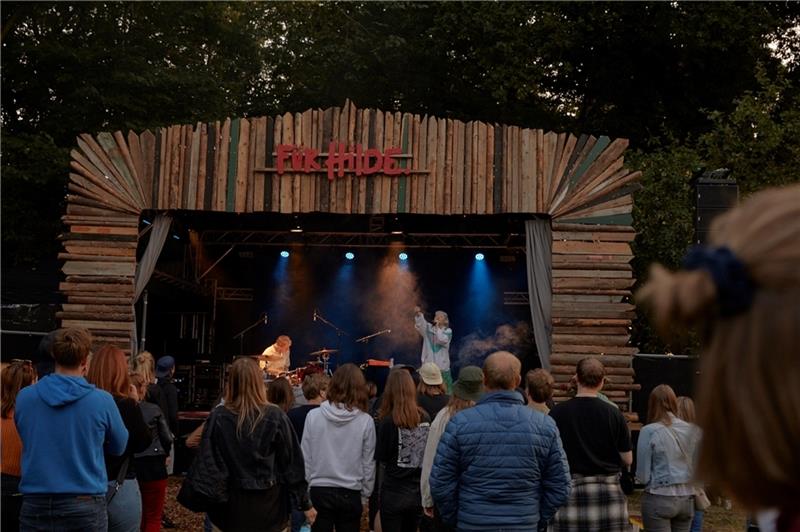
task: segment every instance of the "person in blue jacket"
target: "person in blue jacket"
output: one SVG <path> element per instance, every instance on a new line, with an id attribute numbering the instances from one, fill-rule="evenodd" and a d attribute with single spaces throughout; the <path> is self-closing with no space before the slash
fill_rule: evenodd
<path id="1" fill-rule="evenodd" d="M 56 332 L 53 344 L 54 373 L 21 390 L 16 401 L 15 420 L 23 445 L 20 491 L 24 496 L 20 516 L 20 531 L 53 530 L 83 532 L 105 531 L 107 527 L 106 498 L 108 487 L 103 451 L 119 456 L 125 451 L 128 434 L 112 395 L 88 383 L 84 377 L 92 340 L 89 332 L 84 329 L 62 329 Z"/>
<path id="2" fill-rule="evenodd" d="M 545 530 L 548 522 L 568 499 L 570 491 L 570 475 L 566 457 L 555 423 L 550 417 L 526 407 L 520 394 L 514 390 L 520 383 L 521 362 L 510 352 L 501 351 L 492 354 L 486 360 L 483 369 L 486 392 L 475 407 L 461 411 L 449 422 L 439 444 L 430 477 L 431 494 L 444 522 L 459 531 L 482 531 L 486 530 L 523 531 Z"/>

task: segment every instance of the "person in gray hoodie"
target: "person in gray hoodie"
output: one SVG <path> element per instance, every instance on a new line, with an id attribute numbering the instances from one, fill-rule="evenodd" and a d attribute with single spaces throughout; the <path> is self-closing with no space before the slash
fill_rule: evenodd
<path id="1" fill-rule="evenodd" d="M 367 413 L 368 405 L 366 382 L 360 369 L 353 364 L 345 364 L 338 368 L 331 379 L 327 393 L 327 400 L 308 414 L 301 444 L 305 465 L 306 478 L 310 487 L 310 497 L 317 514 L 313 528 L 314 532 L 329 532 L 335 528 L 337 532 L 359 532 L 362 509 L 373 490 L 375 470 L 374 454 L 376 441 L 375 427 L 372 417 Z"/>

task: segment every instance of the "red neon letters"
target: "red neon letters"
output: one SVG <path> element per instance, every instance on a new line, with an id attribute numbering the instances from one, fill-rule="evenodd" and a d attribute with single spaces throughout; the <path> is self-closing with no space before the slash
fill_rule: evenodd
<path id="1" fill-rule="evenodd" d="M 388 148 L 383 154 L 379 149 L 371 148 L 364 150 L 362 144 L 357 144 L 349 149 L 344 143 L 330 142 L 324 168 L 318 160 L 320 154 L 318 150 L 294 145 L 283 144 L 277 145 L 276 160 L 277 173 L 282 174 L 288 171 L 306 173 L 317 172 L 326 169 L 328 177 L 332 181 L 336 176 L 343 177 L 346 172 L 354 172 L 357 176 L 374 174 L 378 173 L 392 176 L 410 173 L 410 168 L 399 168 L 397 157 L 403 152 L 400 148 Z M 291 165 L 288 169 L 287 162 Z"/>

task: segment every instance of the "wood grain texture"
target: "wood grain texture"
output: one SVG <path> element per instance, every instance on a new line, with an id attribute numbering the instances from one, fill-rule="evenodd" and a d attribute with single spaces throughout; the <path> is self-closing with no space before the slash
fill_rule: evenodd
<path id="1" fill-rule="evenodd" d="M 551 214 L 553 221 L 552 232 L 554 358 L 606 352 L 628 360 L 634 352 L 627 346 L 634 307 L 629 303 L 633 279 L 631 243 L 637 234 L 630 226 L 634 192 L 641 175 L 624 167 L 628 140 L 553 132 L 515 126 L 358 108 L 348 100 L 343 106 L 262 117 L 234 118 L 192 125 L 174 125 L 144 132 L 81 134 L 71 155 L 65 222 L 69 229 L 61 236 L 63 269 L 69 280 L 60 287 L 69 301 L 59 314 L 63 323 L 85 323 L 124 343 L 130 328 L 124 307 L 132 293 L 138 231 L 138 216 L 142 210 L 195 209 L 208 211 L 305 213 L 309 212 L 358 213 L 490 214 L 497 213 Z M 410 173 L 397 176 L 356 174 L 353 167 L 331 181 L 326 172 L 306 173 L 289 160 L 285 174 L 276 174 L 275 146 L 288 143 L 326 154 L 332 141 L 347 150 L 400 148 L 399 166 Z M 92 311 L 108 317 L 107 322 L 122 323 L 121 328 L 96 326 L 103 321 L 85 319 Z M 628 382 L 617 382 L 616 399 L 625 400 L 630 390 Z"/>

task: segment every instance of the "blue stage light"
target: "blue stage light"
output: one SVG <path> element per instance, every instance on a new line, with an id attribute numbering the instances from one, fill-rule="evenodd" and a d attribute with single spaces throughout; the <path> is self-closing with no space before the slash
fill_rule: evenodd
<path id="1" fill-rule="evenodd" d="M 404 252 L 401 252 L 398 256 L 399 260 L 404 261 L 406 261 L 408 258 L 408 254 Z"/>
<path id="2" fill-rule="evenodd" d="M 280 256 L 284 258 L 288 258 L 290 254 L 289 251 L 284 250 L 280 252 Z"/>
<path id="3" fill-rule="evenodd" d="M 475 254 L 475 260 L 479 261 L 483 261 L 485 258 L 484 254 L 479 252 Z"/>
<path id="4" fill-rule="evenodd" d="M 345 258 L 348 260 L 352 260 L 355 258 L 355 254 L 352 252 L 348 252 L 345 254 Z"/>

